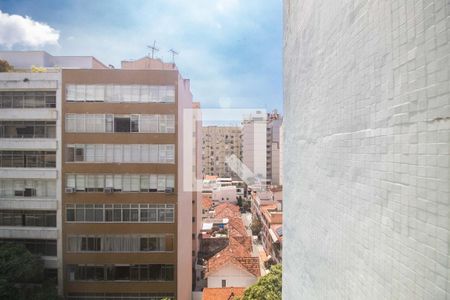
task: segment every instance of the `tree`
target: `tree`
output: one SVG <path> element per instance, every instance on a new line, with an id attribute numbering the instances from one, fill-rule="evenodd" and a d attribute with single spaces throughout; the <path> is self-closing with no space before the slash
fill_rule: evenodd
<path id="1" fill-rule="evenodd" d="M 260 220 L 257 218 L 253 218 L 252 222 L 250 226 L 251 232 L 252 230 L 252 235 L 258 235 L 260 232 L 262 228 L 262 224 Z"/>
<path id="2" fill-rule="evenodd" d="M 242 196 L 240 195 L 237 199 L 237 205 L 241 208 L 242 208 L 243 202 Z"/>
<path id="3" fill-rule="evenodd" d="M 240 300 L 282 300 L 282 264 L 278 264 L 271 267 L 269 273 L 259 279 L 257 283 L 251 286 L 245 290 L 244 294 Z"/>
<path id="4" fill-rule="evenodd" d="M 5 60 L 1 60 L 0 58 L 0 72 L 8 72 L 12 70 L 14 68 Z"/>
<path id="5" fill-rule="evenodd" d="M 7 243 L 0 246 L 0 299 L 8 300 L 16 299 L 20 300 L 31 299 L 37 300 L 52 299 L 58 299 L 55 285 L 53 282 L 45 280 L 44 271 L 44 266 L 43 262 L 39 257 L 32 254 L 22 245 Z"/>

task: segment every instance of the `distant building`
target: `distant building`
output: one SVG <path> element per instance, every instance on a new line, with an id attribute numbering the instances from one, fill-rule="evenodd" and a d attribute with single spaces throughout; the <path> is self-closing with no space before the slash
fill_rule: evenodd
<path id="1" fill-rule="evenodd" d="M 282 118 L 280 114 L 275 111 L 272 112 L 267 115 L 267 156 L 266 160 L 267 164 L 267 177 L 270 181 L 271 185 L 281 185 L 281 157 L 280 159 L 281 151 L 281 134 Z"/>
<path id="2" fill-rule="evenodd" d="M 280 148 L 281 144 L 280 133 L 280 128 L 282 125 L 282 118 L 280 114 L 275 111 L 264 115 L 260 110 L 252 115 L 245 118 L 243 122 L 242 134 L 243 162 L 255 175 L 261 179 L 260 183 L 264 185 L 280 185 L 280 167 Z"/>
<path id="3" fill-rule="evenodd" d="M 266 182 L 267 178 L 267 131 L 266 127 L 267 121 L 266 115 L 262 111 L 258 111 L 253 115 L 249 116 L 243 121 L 242 136 L 242 142 L 243 162 L 257 177 Z M 241 179 L 246 180 L 246 177 Z"/>
<path id="4" fill-rule="evenodd" d="M 237 191 L 236 186 L 216 186 L 212 191 L 212 199 L 214 203 L 224 203 L 224 202 L 236 204 L 237 202 Z"/>
<path id="5" fill-rule="evenodd" d="M 220 177 L 231 177 L 236 178 L 236 174 L 231 170 L 225 160 L 230 156 L 235 155 L 240 161 L 242 158 L 241 133 L 240 127 L 220 126 L 208 126 L 203 128 L 202 154 L 203 166 L 203 175 L 214 175 Z"/>
<path id="6" fill-rule="evenodd" d="M 282 196 L 282 191 L 280 187 L 262 192 L 256 192 L 252 193 L 252 203 L 251 208 L 253 220 L 258 219 L 261 223 L 262 227 L 259 235 L 261 239 L 263 247 L 268 259 L 272 259 L 273 262 L 278 263 L 282 263 L 282 235 L 283 237 L 282 228 L 283 219 Z"/>

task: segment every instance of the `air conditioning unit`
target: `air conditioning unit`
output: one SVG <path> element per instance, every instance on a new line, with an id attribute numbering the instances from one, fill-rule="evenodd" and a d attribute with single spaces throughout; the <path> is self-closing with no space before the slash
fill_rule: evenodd
<path id="1" fill-rule="evenodd" d="M 166 188 L 165 191 L 165 193 L 174 193 L 174 188 Z"/>
<path id="2" fill-rule="evenodd" d="M 110 187 L 106 187 L 105 189 L 104 187 L 104 192 L 107 193 L 113 193 L 114 192 L 114 188 Z"/>
<path id="3" fill-rule="evenodd" d="M 66 187 L 65 189 L 65 193 L 74 193 L 75 192 L 75 188 L 71 187 Z"/>

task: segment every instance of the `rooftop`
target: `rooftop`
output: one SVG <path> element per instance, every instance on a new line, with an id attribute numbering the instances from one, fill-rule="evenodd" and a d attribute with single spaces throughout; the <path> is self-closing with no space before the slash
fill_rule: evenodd
<path id="1" fill-rule="evenodd" d="M 108 67 L 93 56 L 54 56 L 44 51 L 0 51 L 0 59 L 5 60 L 16 69 L 31 69 L 32 67 L 49 68 L 85 69 L 109 69 Z"/>
<path id="2" fill-rule="evenodd" d="M 240 297 L 244 295 L 245 288 L 230 287 L 226 287 L 224 288 L 207 288 L 203 289 L 203 300 L 232 300 L 237 298 L 235 297 Z"/>
<path id="3" fill-rule="evenodd" d="M 208 260 L 207 267 L 207 276 L 212 273 L 217 271 L 224 266 L 228 264 L 232 264 L 237 267 L 248 272 L 257 277 L 261 276 L 260 275 L 259 260 L 257 257 L 252 257 L 248 247 L 244 246 L 239 240 L 235 238 L 230 236 L 229 242 L 228 246 Z M 251 246 L 251 240 L 250 243 Z"/>
<path id="4" fill-rule="evenodd" d="M 206 210 L 208 210 L 212 207 L 213 203 L 213 201 L 208 197 L 203 197 L 202 200 L 202 208 Z"/>

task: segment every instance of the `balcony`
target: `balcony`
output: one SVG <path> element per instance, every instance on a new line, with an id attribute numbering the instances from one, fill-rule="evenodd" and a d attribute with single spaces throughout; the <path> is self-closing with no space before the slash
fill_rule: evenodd
<path id="1" fill-rule="evenodd" d="M 57 143 L 56 139 L 46 138 L 0 138 L 0 149 L 5 150 L 57 150 Z"/>

